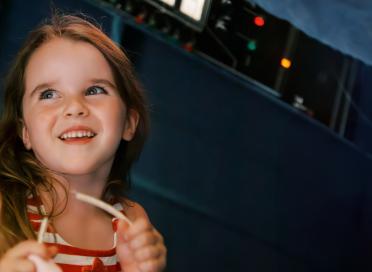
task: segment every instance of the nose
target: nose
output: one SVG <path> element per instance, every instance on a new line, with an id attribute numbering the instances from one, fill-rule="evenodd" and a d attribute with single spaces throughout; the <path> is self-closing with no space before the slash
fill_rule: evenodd
<path id="1" fill-rule="evenodd" d="M 64 110 L 64 116 L 67 117 L 83 117 L 88 115 L 89 113 L 89 111 L 87 107 L 84 102 L 80 99 L 76 98 L 73 98 L 68 101 L 67 100 Z"/>

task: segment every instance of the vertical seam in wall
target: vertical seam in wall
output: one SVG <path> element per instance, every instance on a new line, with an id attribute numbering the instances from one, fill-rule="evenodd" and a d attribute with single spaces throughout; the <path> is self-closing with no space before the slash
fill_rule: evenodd
<path id="1" fill-rule="evenodd" d="M 119 45 L 120 45 L 123 26 L 120 15 L 113 13 L 112 14 L 112 20 L 111 31 L 110 36 L 113 41 Z"/>

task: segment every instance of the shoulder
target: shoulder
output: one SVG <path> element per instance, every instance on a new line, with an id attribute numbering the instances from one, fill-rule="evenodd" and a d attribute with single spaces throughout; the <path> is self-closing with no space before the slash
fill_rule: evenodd
<path id="1" fill-rule="evenodd" d="M 148 220 L 149 220 L 148 216 L 145 210 L 139 203 L 126 199 L 127 200 L 122 200 L 121 203 L 123 207 L 124 214 L 132 221 L 136 220 L 140 218 L 144 218 Z"/>

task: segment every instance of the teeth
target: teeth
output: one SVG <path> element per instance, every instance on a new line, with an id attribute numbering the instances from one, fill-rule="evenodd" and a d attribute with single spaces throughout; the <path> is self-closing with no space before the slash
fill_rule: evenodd
<path id="1" fill-rule="evenodd" d="M 90 138 L 95 136 L 96 134 L 90 131 L 73 131 L 71 132 L 65 133 L 60 136 L 61 139 L 66 140 L 64 139 L 75 138 L 79 138 L 88 137 Z"/>

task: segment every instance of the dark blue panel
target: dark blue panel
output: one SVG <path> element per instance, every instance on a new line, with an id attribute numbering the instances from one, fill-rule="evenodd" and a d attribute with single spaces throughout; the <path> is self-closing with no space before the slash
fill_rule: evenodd
<path id="1" fill-rule="evenodd" d="M 29 32 L 52 14 L 52 10 L 57 9 L 62 12 L 77 13 L 83 13 L 93 18 L 101 24 L 103 29 L 109 34 L 111 30 L 112 16 L 105 11 L 90 4 L 86 1 L 62 0 L 55 0 L 52 5 L 50 0 L 44 0 L 34 1 L 26 1 L 14 0 L 12 1 L 8 1 L 1 13 L 2 17 L 0 23 L 1 23 L 0 30 L 0 78 L 4 77 L 10 64 L 21 45 L 27 34 Z"/>
<path id="2" fill-rule="evenodd" d="M 292 263 L 300 262 L 304 267 L 313 268 L 317 271 L 343 271 L 362 264 L 361 256 L 364 243 L 361 232 L 362 212 L 365 182 L 372 176 L 368 169 L 372 162 L 353 146 L 323 127 L 269 96 L 252 83 L 245 82 L 185 52 L 143 32 L 127 30 L 124 34 L 126 47 L 136 55 L 136 65 L 150 97 L 152 112 L 152 134 L 135 172 L 135 179 L 137 184 L 194 211 L 202 214 L 231 229 L 237 230 L 269 246 L 270 250 L 290 257 Z M 177 246 L 171 242 L 171 249 L 179 252 Z M 185 230 L 181 223 L 174 228 Z M 272 271 L 258 269 L 252 266 L 253 271 Z M 240 248 L 231 254 L 240 254 Z M 275 258 L 268 262 L 276 263 Z"/>

